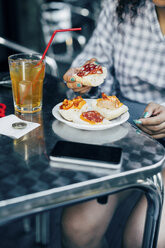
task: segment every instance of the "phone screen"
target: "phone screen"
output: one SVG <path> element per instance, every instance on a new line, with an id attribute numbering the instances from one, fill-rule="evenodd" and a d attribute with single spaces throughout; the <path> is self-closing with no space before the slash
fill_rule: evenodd
<path id="1" fill-rule="evenodd" d="M 121 162 L 122 149 L 120 147 L 116 147 L 99 145 L 86 144 L 67 141 L 58 141 L 52 151 L 50 155 L 50 159 L 53 160 L 60 161 L 60 160 L 72 162 L 76 163 L 77 161 L 82 163 L 86 162 L 90 166 L 91 162 L 96 165 L 103 163 L 113 165 L 119 165 Z"/>

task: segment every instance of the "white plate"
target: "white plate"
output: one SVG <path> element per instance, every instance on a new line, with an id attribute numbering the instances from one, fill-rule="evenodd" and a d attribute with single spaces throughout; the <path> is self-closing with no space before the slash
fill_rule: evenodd
<path id="1" fill-rule="evenodd" d="M 59 113 L 59 107 L 62 103 L 62 102 L 58 104 L 52 109 L 52 113 L 55 118 L 60 121 L 74 128 L 85 130 L 102 130 L 114 127 L 119 125 L 127 121 L 129 117 L 129 113 L 127 112 L 123 114 L 119 117 L 113 120 L 109 121 L 109 124 L 103 124 L 105 125 L 98 124 L 100 125 L 81 124 L 68 121 L 63 118 Z M 83 99 L 87 101 L 89 107 L 90 109 L 90 104 L 93 99 Z"/>

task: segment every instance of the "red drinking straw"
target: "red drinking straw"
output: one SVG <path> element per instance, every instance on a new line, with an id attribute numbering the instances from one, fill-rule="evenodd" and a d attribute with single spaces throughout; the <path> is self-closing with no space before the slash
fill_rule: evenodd
<path id="1" fill-rule="evenodd" d="M 71 28 L 69 29 L 63 29 L 55 30 L 52 35 L 44 52 L 41 59 L 37 65 L 37 66 L 41 64 L 39 63 L 42 63 L 42 61 L 45 57 L 46 54 L 49 48 L 56 33 L 59 32 L 75 31 L 78 31 L 82 29 L 80 28 Z M 30 84 L 29 87 L 26 88 L 25 94 L 21 102 L 22 105 L 24 101 L 24 100 L 26 97 L 30 88 Z M 37 81 L 37 80 L 45 65 L 43 65 L 41 69 L 36 76 L 34 80 L 34 82 Z"/>
<path id="2" fill-rule="evenodd" d="M 43 60 L 49 48 L 49 47 L 51 44 L 54 37 L 57 32 L 61 32 L 74 31 L 78 31 L 82 29 L 80 28 L 72 28 L 68 29 L 63 29 L 55 30 L 52 35 L 46 48 L 42 56 L 41 60 Z"/>

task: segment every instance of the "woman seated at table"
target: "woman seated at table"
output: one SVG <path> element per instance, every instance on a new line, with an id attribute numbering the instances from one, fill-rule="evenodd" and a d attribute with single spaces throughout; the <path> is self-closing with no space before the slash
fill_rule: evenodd
<path id="1" fill-rule="evenodd" d="M 165 137 L 165 107 L 160 104 L 165 101 L 165 0 L 133 0 L 117 0 L 108 0 L 104 2 L 104 6 L 99 18 L 97 26 L 83 52 L 74 61 L 71 68 L 65 73 L 64 78 L 68 87 L 78 94 L 88 94 L 88 96 L 93 96 L 98 97 L 100 92 L 104 92 L 108 95 L 112 95 L 116 94 L 122 102 L 128 106 L 131 118 L 129 121 L 138 125 L 138 127 L 156 139 L 161 139 Z M 100 204 L 97 200 L 93 200 L 77 205 L 65 208 L 62 217 L 62 240 L 64 247 L 71 248 L 99 248 L 108 247 L 104 236 L 116 208 L 129 193 L 123 192 L 108 197 L 106 204 Z M 145 217 L 145 212 L 147 207 L 147 203 L 144 195 L 137 204 L 129 218 L 125 229 L 123 241 L 123 247 L 141 247 Z M 108 74 L 104 84 L 99 87 L 93 88 L 81 85 L 81 83 L 76 81 L 74 77 L 75 68 L 83 64 L 92 58 L 96 58 L 98 62 L 105 66 L 108 70 Z M 163 212 L 160 227 L 160 233 L 158 243 L 158 247 L 165 247 L 165 236 L 163 233 L 165 226 L 165 208 L 163 205 Z M 163 177 L 165 177 L 165 172 L 163 171 Z"/>

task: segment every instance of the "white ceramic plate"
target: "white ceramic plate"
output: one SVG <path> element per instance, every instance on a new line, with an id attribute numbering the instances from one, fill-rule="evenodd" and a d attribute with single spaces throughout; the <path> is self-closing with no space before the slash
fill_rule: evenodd
<path id="1" fill-rule="evenodd" d="M 129 117 L 129 113 L 127 112 L 123 114 L 119 117 L 113 120 L 109 121 L 109 124 L 103 124 L 105 125 L 98 124 L 100 125 L 81 124 L 76 123 L 65 120 L 60 114 L 58 110 L 59 110 L 59 106 L 63 103 L 62 102 L 58 104 L 52 109 L 52 113 L 55 118 L 60 121 L 74 128 L 85 130 L 102 130 L 114 127 L 119 125 L 127 121 Z M 90 104 L 93 99 L 83 99 L 87 101 L 90 110 Z"/>

